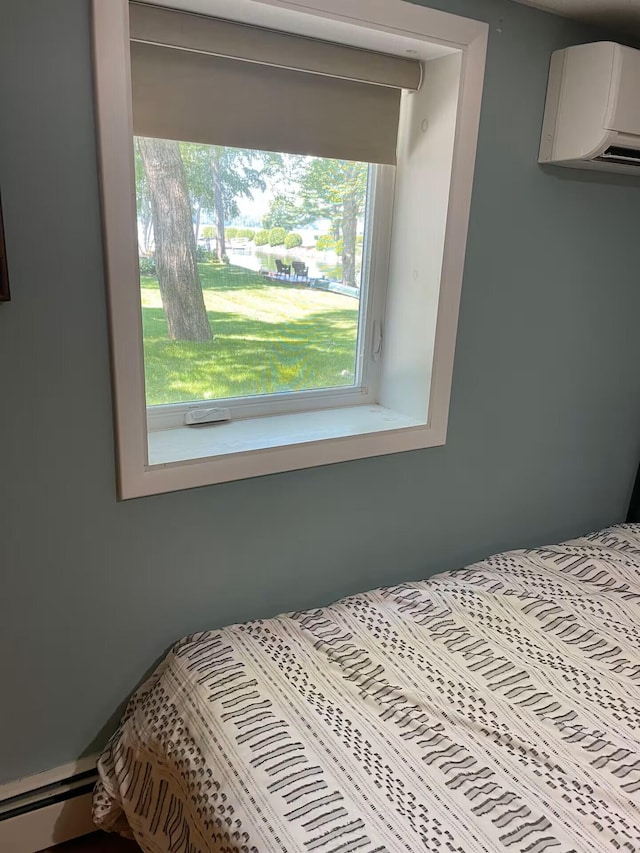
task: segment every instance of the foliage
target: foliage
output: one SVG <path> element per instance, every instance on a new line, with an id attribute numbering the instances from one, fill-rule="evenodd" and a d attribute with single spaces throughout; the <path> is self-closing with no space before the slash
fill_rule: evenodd
<path id="1" fill-rule="evenodd" d="M 307 288 L 293 288 L 288 284 L 266 280 L 259 275 L 235 266 L 202 264 L 200 274 L 208 316 L 215 339 L 206 343 L 173 342 L 168 338 L 166 321 L 156 280 L 144 280 L 142 287 L 143 323 L 147 404 L 153 405 L 185 401 L 349 385 L 353 380 L 358 322 L 358 304 L 356 300 L 340 295 Z"/>
<path id="2" fill-rule="evenodd" d="M 336 248 L 342 256 L 343 282 L 353 287 L 357 285 L 356 261 L 357 239 L 357 223 L 365 208 L 368 174 L 368 166 L 364 163 L 350 161 L 313 158 L 309 162 L 301 183 L 303 207 L 310 219 L 329 219 L 332 223 Z M 336 243 L 342 236 L 343 242 L 341 247 Z"/>
<path id="3" fill-rule="evenodd" d="M 206 239 L 215 239 L 216 235 L 215 227 L 210 225 L 208 226 L 204 226 L 201 230 L 201 236 Z"/>
<path id="4" fill-rule="evenodd" d="M 286 249 L 290 249 L 302 246 L 303 241 L 300 234 L 296 232 L 289 232 L 285 238 L 284 245 Z"/>
<path id="5" fill-rule="evenodd" d="M 140 256 L 139 261 L 139 269 L 141 275 L 152 276 L 156 274 L 156 265 L 154 256 Z"/>
<path id="6" fill-rule="evenodd" d="M 270 231 L 265 229 L 258 231 L 255 235 L 254 241 L 256 246 L 260 246 L 269 245 Z"/>
<path id="7" fill-rule="evenodd" d="M 323 219 L 337 220 L 340 226 L 345 201 L 355 197 L 358 203 L 358 214 L 363 213 L 366 194 L 368 171 L 366 164 L 351 161 L 311 158 L 301 181 L 301 189 L 304 208 L 310 220 Z"/>
<path id="8" fill-rule="evenodd" d="M 225 227 L 225 235 L 227 239 L 234 239 L 239 236 L 238 232 L 238 228 L 234 227 Z"/>
<path id="9" fill-rule="evenodd" d="M 316 248 L 320 251 L 335 251 L 336 244 L 336 240 L 330 235 L 321 235 L 316 238 Z"/>
<path id="10" fill-rule="evenodd" d="M 237 233 L 238 238 L 248 239 L 250 242 L 254 240 L 255 236 L 255 230 L 250 228 L 242 228 L 238 230 L 238 235 Z"/>
<path id="11" fill-rule="evenodd" d="M 316 248 L 321 251 L 334 251 L 337 255 L 342 256 L 344 251 L 344 238 L 342 237 L 336 239 L 331 235 L 321 235 L 316 240 Z M 362 237 L 360 234 L 356 239 L 356 246 L 361 249 L 363 242 Z"/>
<path id="12" fill-rule="evenodd" d="M 204 246 L 198 244 L 196 252 L 197 261 L 201 263 L 206 262 L 213 262 L 217 260 L 217 252 L 214 250 L 209 250 Z"/>
<path id="13" fill-rule="evenodd" d="M 219 237 L 222 223 L 233 219 L 239 215 L 238 199 L 251 198 L 254 190 L 263 191 L 266 187 L 265 178 L 273 174 L 281 165 L 281 155 L 271 153 L 185 142 L 179 145 L 186 173 L 194 221 L 201 210 L 215 216 L 218 227 L 218 231 L 207 226 L 207 233 L 202 235 L 213 239 Z M 216 196 L 216 182 L 219 196 Z"/>
<path id="14" fill-rule="evenodd" d="M 226 220 L 232 219 L 239 214 L 237 200 L 242 197 L 249 198 L 254 189 L 264 190 L 265 186 L 264 178 L 265 170 L 256 159 L 254 152 L 217 146 L 185 142 L 180 144 L 180 150 L 185 168 L 191 201 L 194 209 L 198 207 L 212 214 L 215 212 L 215 192 L 212 175 L 212 157 L 216 158 L 220 168 L 222 191 L 222 203 Z"/>
<path id="15" fill-rule="evenodd" d="M 184 166 L 194 222 L 198 221 L 203 210 L 212 213 L 214 209 L 214 195 L 211 176 L 210 158 L 208 152 L 209 146 L 201 145 L 194 143 L 180 143 L 180 152 Z M 210 225 L 201 231 L 202 235 L 212 240 L 216 237 Z"/>
<path id="16" fill-rule="evenodd" d="M 334 250 L 338 256 L 342 256 L 344 253 L 344 237 L 340 237 L 338 240 L 334 241 Z M 357 249 L 362 250 L 363 244 L 363 235 L 357 235 L 355 243 Z"/>
<path id="17" fill-rule="evenodd" d="M 284 244 L 285 242 L 287 232 L 284 228 L 279 226 L 271 229 L 269 233 L 269 245 L 272 247 L 276 247 Z"/>
<path id="18" fill-rule="evenodd" d="M 292 199 L 287 197 L 283 194 L 278 194 L 272 200 L 268 211 L 262 221 L 264 229 L 271 229 L 275 227 L 282 227 L 287 231 L 291 231 L 296 227 L 302 226 L 307 223 L 305 211 Z"/>

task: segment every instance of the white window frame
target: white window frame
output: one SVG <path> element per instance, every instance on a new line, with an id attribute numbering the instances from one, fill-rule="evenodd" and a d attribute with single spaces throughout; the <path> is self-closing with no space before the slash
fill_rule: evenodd
<path id="1" fill-rule="evenodd" d="M 437 45 L 456 51 L 461 58 L 448 203 L 443 213 L 442 258 L 432 356 L 417 378 L 393 374 L 403 366 L 385 355 L 380 402 L 265 417 L 249 417 L 224 426 L 162 429 L 149 433 L 145 395 L 142 329 L 139 289 L 128 20 L 128 0 L 93 0 L 94 74 L 104 233 L 104 246 L 109 302 L 119 493 L 123 499 L 356 459 L 441 445 L 445 444 L 456 337 L 488 37 L 488 25 L 398 0 L 159 0 L 160 4 L 296 31 L 283 23 L 292 16 L 314 22 L 314 32 L 330 34 L 338 27 L 354 31 L 352 43 L 382 49 L 391 43 Z M 392 265 L 387 309 L 396 310 L 390 326 L 412 306 L 395 305 L 409 298 L 397 296 L 401 282 L 392 279 L 401 267 Z M 403 388 L 410 396 L 412 388 L 428 399 L 424 409 L 400 398 Z M 392 228 L 377 214 L 374 227 Z M 415 268 L 412 277 L 418 281 L 422 272 Z"/>

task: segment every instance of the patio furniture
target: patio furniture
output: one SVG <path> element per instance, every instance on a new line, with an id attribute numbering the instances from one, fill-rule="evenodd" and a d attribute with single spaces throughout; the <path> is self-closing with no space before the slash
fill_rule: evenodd
<path id="1" fill-rule="evenodd" d="M 296 278 L 301 278 L 308 279 L 309 273 L 308 266 L 304 262 L 298 261 L 293 261 L 292 263 L 294 274 Z"/>
<path id="2" fill-rule="evenodd" d="M 291 273 L 291 265 L 284 264 L 281 260 L 275 259 L 276 266 L 277 270 L 277 275 L 285 276 L 290 277 Z"/>

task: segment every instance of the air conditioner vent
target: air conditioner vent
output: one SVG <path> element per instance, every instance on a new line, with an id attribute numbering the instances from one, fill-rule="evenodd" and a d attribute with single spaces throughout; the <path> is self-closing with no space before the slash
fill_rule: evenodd
<path id="1" fill-rule="evenodd" d="M 617 146 L 611 146 L 601 155 L 594 159 L 601 162 L 613 163 L 623 165 L 636 165 L 640 166 L 640 150 Z"/>

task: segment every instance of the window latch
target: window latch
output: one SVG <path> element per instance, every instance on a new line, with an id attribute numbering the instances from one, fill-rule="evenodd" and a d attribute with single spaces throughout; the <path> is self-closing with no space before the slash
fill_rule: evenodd
<path id="1" fill-rule="evenodd" d="M 218 423 L 230 422 L 231 418 L 230 410 L 227 408 L 210 408 L 204 409 L 200 408 L 188 411 L 185 416 L 184 421 L 185 425 L 192 426 L 210 425 Z"/>

